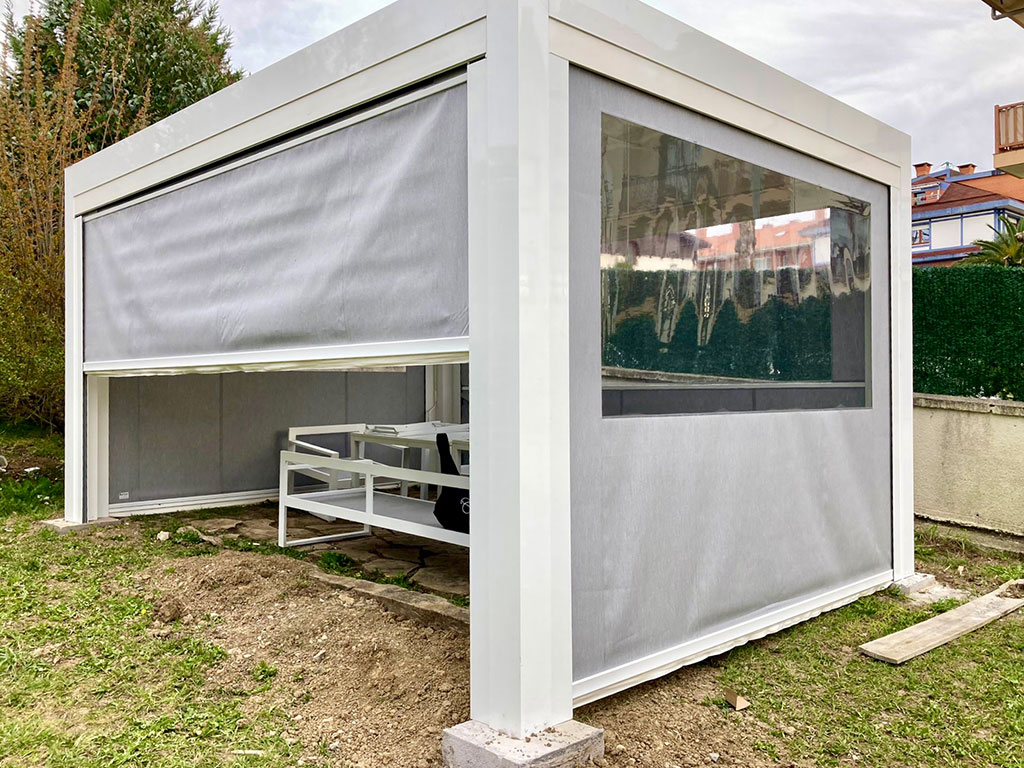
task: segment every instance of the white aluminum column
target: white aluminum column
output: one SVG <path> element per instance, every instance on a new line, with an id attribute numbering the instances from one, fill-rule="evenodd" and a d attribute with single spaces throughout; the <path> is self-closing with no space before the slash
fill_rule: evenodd
<path id="1" fill-rule="evenodd" d="M 910 158 L 910 142 L 908 137 L 903 148 L 901 183 L 890 187 L 890 260 L 891 377 L 893 538 L 893 579 L 897 582 L 915 573 L 913 466 L 913 390 L 912 279 L 913 269 L 906 232 L 910 231 L 911 217 L 910 191 L 906 188 Z"/>
<path id="2" fill-rule="evenodd" d="M 86 380 L 87 411 L 86 426 L 86 496 L 86 521 L 93 521 L 109 517 L 109 378 L 91 374 Z"/>
<path id="3" fill-rule="evenodd" d="M 568 64 L 549 54 L 547 0 L 493 0 L 489 3 L 487 58 L 469 67 L 470 278 L 470 381 L 473 442 L 471 553 L 471 710 L 473 720 L 517 738 L 572 719 L 568 376 Z"/>
<path id="4" fill-rule="evenodd" d="M 461 367 L 458 363 L 447 365 L 435 365 L 425 366 L 425 421 L 442 421 L 450 423 L 461 423 Z"/>
<path id="5" fill-rule="evenodd" d="M 65 465 L 64 476 L 65 498 L 65 520 L 69 523 L 86 523 L 87 518 L 84 494 L 85 448 L 84 438 L 85 424 L 85 402 L 83 364 L 84 345 L 83 334 L 82 218 L 74 216 L 74 201 L 70 185 L 66 180 L 65 207 Z"/>

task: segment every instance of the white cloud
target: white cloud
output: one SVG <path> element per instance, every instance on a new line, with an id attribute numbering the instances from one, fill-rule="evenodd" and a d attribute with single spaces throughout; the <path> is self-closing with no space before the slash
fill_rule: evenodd
<path id="1" fill-rule="evenodd" d="M 1018 52 L 1024 49 L 1024 29 L 1009 21 L 993 22 L 982 0 L 930 0 L 926 3 L 908 3 L 889 0 L 789 0 L 782 2 L 735 0 L 728 4 L 697 0 L 647 0 L 652 5 L 725 42 L 912 135 L 914 161 L 976 163 L 982 168 L 991 168 L 993 104 L 1024 100 L 1024 58 Z"/>
<path id="2" fill-rule="evenodd" d="M 234 64 L 248 72 L 255 72 L 385 6 L 391 0 L 345 0 L 339 3 L 328 0 L 220 0 L 221 15 L 233 32 L 234 44 L 230 53 Z"/>
<path id="3" fill-rule="evenodd" d="M 736 0 L 726 3 L 703 0 L 647 0 L 652 5 L 725 42 L 913 135 L 915 161 L 991 164 L 993 104 L 1024 101 L 1024 29 L 1009 21 L 993 22 L 982 0 L 929 0 L 924 4 L 882 0 Z M 382 0 L 221 0 L 222 16 L 235 33 L 231 55 L 235 65 L 252 73 L 388 4 Z M 30 0 L 15 0 L 15 11 L 23 13 Z"/>

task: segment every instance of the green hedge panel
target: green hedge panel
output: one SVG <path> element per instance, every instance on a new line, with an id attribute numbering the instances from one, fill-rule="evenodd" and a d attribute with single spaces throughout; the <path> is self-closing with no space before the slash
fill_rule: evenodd
<path id="1" fill-rule="evenodd" d="M 950 268 L 917 268 L 913 274 L 913 296 L 914 390 L 923 393 L 978 397 L 998 397 L 1018 399 L 1024 397 L 1024 269 L 995 266 L 965 266 Z"/>

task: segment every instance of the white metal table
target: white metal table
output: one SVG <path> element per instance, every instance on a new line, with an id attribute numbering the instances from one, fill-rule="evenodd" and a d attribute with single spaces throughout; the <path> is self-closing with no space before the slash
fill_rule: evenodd
<path id="1" fill-rule="evenodd" d="M 440 470 L 436 441 L 438 433 L 448 434 L 452 454 L 457 465 L 462 468 L 464 455 L 469 452 L 469 425 L 440 422 L 425 422 L 420 424 L 398 425 L 366 425 L 364 429 L 350 432 L 350 449 L 352 458 L 365 458 L 365 448 L 369 443 L 400 449 L 402 456 L 401 466 L 407 469 L 409 465 L 409 450 L 421 450 L 421 470 Z M 429 484 L 420 483 L 420 498 L 426 500 L 429 490 Z M 403 481 L 401 487 L 402 495 L 408 495 L 408 481 Z M 358 483 L 358 477 L 353 479 Z"/>
<path id="2" fill-rule="evenodd" d="M 424 422 L 404 425 L 385 425 L 349 424 L 290 428 L 288 435 L 288 449 L 281 452 L 279 516 L 279 542 L 282 547 L 349 539 L 370 534 L 372 525 L 468 547 L 468 535 L 443 529 L 433 518 L 433 504 L 427 500 L 430 485 L 469 489 L 469 480 L 465 471 L 459 476 L 439 473 L 439 456 L 436 442 L 438 433 L 447 433 L 453 457 L 459 466 L 463 466 L 462 457 L 470 450 L 469 425 L 440 422 Z M 325 519 L 347 520 L 363 524 L 362 530 L 293 541 L 287 538 L 287 508 L 303 510 Z M 401 467 L 391 467 L 365 458 L 366 445 L 381 445 L 401 451 Z M 320 435 L 348 435 L 350 458 L 342 458 L 337 450 L 320 445 L 307 439 Z M 321 481 L 327 489 L 296 492 L 295 475 L 301 475 Z M 373 478 L 383 479 L 393 487 L 398 482 L 400 494 L 382 492 Z M 410 469 L 410 455 L 413 450 L 421 450 L 421 469 Z M 420 485 L 420 500 L 409 499 L 408 490 L 412 482 Z"/>

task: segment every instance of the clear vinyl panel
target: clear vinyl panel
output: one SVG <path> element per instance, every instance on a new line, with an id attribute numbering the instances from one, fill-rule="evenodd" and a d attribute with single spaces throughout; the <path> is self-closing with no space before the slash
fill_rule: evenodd
<path id="1" fill-rule="evenodd" d="M 605 416 L 719 411 L 859 407 L 869 404 L 868 377 L 871 207 L 869 203 L 606 113 L 602 115 L 601 155 L 601 310 L 603 409 Z"/>

